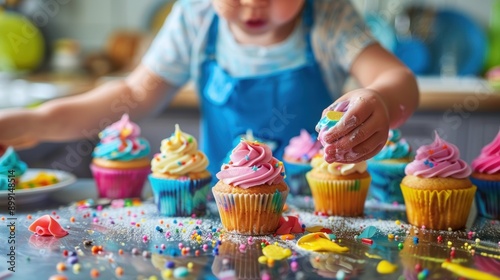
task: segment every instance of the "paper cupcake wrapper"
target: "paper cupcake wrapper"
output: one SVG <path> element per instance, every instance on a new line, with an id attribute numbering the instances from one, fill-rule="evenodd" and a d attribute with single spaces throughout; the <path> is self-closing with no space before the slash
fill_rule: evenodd
<path id="1" fill-rule="evenodd" d="M 179 216 L 190 216 L 194 214 L 198 216 L 204 215 L 206 211 L 206 205 L 207 195 L 209 191 L 209 184 L 211 180 L 211 176 L 205 178 L 194 180 L 189 178 L 184 180 L 180 179 L 176 179 L 156 178 L 152 173 L 149 177 L 156 205 L 160 214 L 166 216 L 172 217 Z"/>
<path id="2" fill-rule="evenodd" d="M 400 187 L 401 182 L 405 175 L 405 168 L 408 163 L 385 163 L 374 161 L 368 161 L 368 170 L 372 178 L 368 196 L 378 201 L 386 203 L 404 203 L 404 199 Z"/>
<path id="3" fill-rule="evenodd" d="M 476 178 L 470 177 L 473 184 L 477 186 L 477 191 L 475 197 L 479 216 L 480 215 L 492 219 L 500 219 L 500 181 L 493 181 L 481 180 Z"/>
<path id="4" fill-rule="evenodd" d="M 418 227 L 424 226 L 429 229 L 440 230 L 444 230 L 450 228 L 454 230 L 464 228 L 466 224 L 476 189 L 476 186 L 466 189 L 446 190 L 428 190 L 414 189 L 401 184 L 402 192 L 405 200 L 407 217 L 409 223 Z"/>
<path id="5" fill-rule="evenodd" d="M 323 213 L 323 214 L 341 216 L 359 216 L 363 214 L 364 206 L 368 191 L 371 179 L 370 177 L 360 179 L 348 180 L 334 180 L 330 181 L 313 179 L 309 172 L 306 176 L 309 183 L 314 201 L 315 211 Z"/>
<path id="6" fill-rule="evenodd" d="M 218 208 L 222 224 L 228 232 L 233 232 L 244 235 L 265 235 L 274 233 L 279 226 L 279 222 L 288 193 L 288 190 L 280 192 L 277 189 L 275 193 L 265 194 L 234 194 L 219 192 L 212 189 L 213 194 Z"/>
<path id="7" fill-rule="evenodd" d="M 97 188 L 99 197 L 104 198 L 116 199 L 136 197 L 140 197 L 147 177 L 150 172 L 150 167 L 131 169 L 113 169 L 100 167 L 92 164 L 90 166 Z"/>

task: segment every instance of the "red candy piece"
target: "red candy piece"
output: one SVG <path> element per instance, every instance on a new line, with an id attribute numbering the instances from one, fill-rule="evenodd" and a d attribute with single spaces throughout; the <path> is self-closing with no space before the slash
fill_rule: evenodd
<path id="1" fill-rule="evenodd" d="M 69 233 L 63 229 L 60 224 L 49 215 L 44 215 L 36 220 L 29 226 L 29 230 L 41 236 L 46 236 L 63 237 L 65 236 Z"/>
<path id="2" fill-rule="evenodd" d="M 293 233 L 300 233 L 304 232 L 299 222 L 298 217 L 292 216 L 289 216 L 285 217 L 281 217 L 279 222 L 279 226 L 275 233 L 278 235 L 288 234 Z"/>

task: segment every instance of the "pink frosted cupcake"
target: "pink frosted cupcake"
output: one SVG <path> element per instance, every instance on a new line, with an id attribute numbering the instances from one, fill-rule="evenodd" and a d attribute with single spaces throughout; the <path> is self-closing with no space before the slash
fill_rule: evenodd
<path id="1" fill-rule="evenodd" d="M 494 140 L 489 144 L 484 147 L 481 151 L 481 153 L 472 163 L 473 172 L 471 176 L 471 180 L 478 188 L 475 196 L 479 215 L 493 219 L 500 219 L 500 131 Z"/>
<path id="2" fill-rule="evenodd" d="M 305 178 L 306 173 L 312 169 L 310 163 L 312 158 L 319 153 L 322 147 L 321 143 L 312 135 L 307 130 L 302 129 L 299 136 L 293 137 L 290 141 L 288 145 L 284 150 L 283 162 L 287 172 L 287 176 L 286 180 L 290 188 L 291 195 L 309 195 L 312 194 Z"/>
<path id="3" fill-rule="evenodd" d="M 100 141 L 94 150 L 91 168 L 98 190 L 99 197 L 112 199 L 119 198 L 140 197 L 147 176 L 150 172 L 150 160 L 148 156 L 150 152 L 150 145 L 146 139 L 139 137 L 140 129 L 137 124 L 130 121 L 128 115 L 124 114 L 120 120 L 104 129 L 99 135 Z"/>

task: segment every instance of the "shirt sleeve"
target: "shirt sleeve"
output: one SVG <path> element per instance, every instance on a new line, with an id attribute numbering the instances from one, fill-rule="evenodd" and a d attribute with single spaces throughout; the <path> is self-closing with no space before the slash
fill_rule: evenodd
<path id="1" fill-rule="evenodd" d="M 322 50 L 320 56 L 324 56 L 330 64 L 338 64 L 345 72 L 349 72 L 352 64 L 360 53 L 368 46 L 376 42 L 363 19 L 349 0 L 338 0 L 334 1 L 328 0 L 316 1 L 315 12 L 315 35 L 313 43 L 318 45 L 317 49 Z"/>
<path id="2" fill-rule="evenodd" d="M 179 87 L 185 84 L 190 78 L 191 51 L 196 32 L 194 27 L 195 23 L 185 1 L 178 1 L 173 7 L 171 12 L 146 53 L 141 63 L 173 85 Z"/>

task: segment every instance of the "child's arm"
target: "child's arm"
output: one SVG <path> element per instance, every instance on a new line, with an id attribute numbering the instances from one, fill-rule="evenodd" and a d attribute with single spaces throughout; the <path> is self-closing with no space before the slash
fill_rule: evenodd
<path id="1" fill-rule="evenodd" d="M 33 146 L 39 142 L 46 141 L 65 141 L 94 136 L 106 126 L 117 120 L 123 113 L 129 113 L 133 119 L 146 115 L 150 111 L 165 98 L 166 94 L 172 94 L 177 89 L 144 66 L 140 65 L 124 80 L 110 82 L 86 93 L 72 97 L 58 99 L 46 103 L 35 109 L 20 109 L 0 111 L 0 145 L 11 146 L 18 148 L 25 148 Z"/>
<path id="2" fill-rule="evenodd" d="M 363 88 L 346 93 L 327 109 L 325 111 L 347 106 L 347 110 L 341 121 L 327 133 L 323 134 L 321 139 L 325 147 L 325 159 L 329 162 L 357 162 L 371 158 L 382 148 L 387 140 L 389 128 L 397 127 L 406 121 L 412 114 L 418 105 L 419 95 L 417 84 L 413 74 L 399 60 L 389 53 L 378 44 L 373 44 L 362 51 L 351 66 L 351 73 L 359 82 Z"/>

